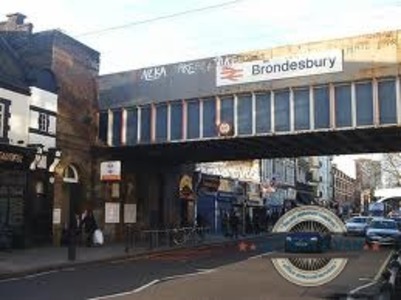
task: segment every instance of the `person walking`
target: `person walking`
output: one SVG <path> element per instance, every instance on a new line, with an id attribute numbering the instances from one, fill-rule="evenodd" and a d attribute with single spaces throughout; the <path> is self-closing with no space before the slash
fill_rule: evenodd
<path id="1" fill-rule="evenodd" d="M 87 247 L 91 247 L 93 244 L 93 236 L 95 232 L 98 228 L 97 222 L 96 221 L 92 210 L 88 210 L 85 215 L 82 221 L 82 223 L 84 230 L 86 234 L 86 245 Z"/>
<path id="2" fill-rule="evenodd" d="M 232 236 L 236 239 L 238 239 L 238 234 L 239 218 L 236 212 L 234 211 L 232 211 L 230 215 L 230 225 L 232 232 Z"/>

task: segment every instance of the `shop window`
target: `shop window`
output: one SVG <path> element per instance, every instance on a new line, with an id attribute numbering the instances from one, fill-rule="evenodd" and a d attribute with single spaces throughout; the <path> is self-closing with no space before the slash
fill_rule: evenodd
<path id="1" fill-rule="evenodd" d="M 63 181 L 69 183 L 78 183 L 79 179 L 77 170 L 73 165 L 69 165 L 64 169 L 63 176 Z"/>

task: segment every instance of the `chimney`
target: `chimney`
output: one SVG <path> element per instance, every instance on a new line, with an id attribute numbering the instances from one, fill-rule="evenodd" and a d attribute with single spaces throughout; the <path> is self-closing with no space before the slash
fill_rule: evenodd
<path id="1" fill-rule="evenodd" d="M 19 32 L 32 33 L 33 25 L 30 23 L 23 23 L 26 18 L 26 16 L 20 13 L 14 13 L 12 14 L 8 14 L 7 16 L 8 20 L 4 22 L 0 22 L 0 32 Z"/>
<path id="2" fill-rule="evenodd" d="M 8 19 L 7 22 L 9 24 L 20 25 L 24 24 L 24 20 L 26 19 L 26 16 L 20 13 L 12 13 L 14 14 L 10 14 L 6 15 Z"/>

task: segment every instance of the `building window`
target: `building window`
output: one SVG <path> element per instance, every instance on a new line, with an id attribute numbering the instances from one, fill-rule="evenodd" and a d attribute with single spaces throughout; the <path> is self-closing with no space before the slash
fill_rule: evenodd
<path id="1" fill-rule="evenodd" d="M 298 89 L 294 90 L 294 110 L 295 126 L 295 130 L 305 130 L 310 128 L 309 102 L 309 90 L 308 88 L 304 88 L 302 89 Z"/>
<path id="2" fill-rule="evenodd" d="M 364 126 L 373 124 L 373 99 L 372 82 L 367 82 L 365 83 L 358 83 L 355 85 L 356 93 L 357 120 L 357 126 Z"/>
<path id="3" fill-rule="evenodd" d="M 257 94 L 256 97 L 256 133 L 266 133 L 271 131 L 271 97 L 270 93 L 266 93 L 268 94 Z"/>
<path id="4" fill-rule="evenodd" d="M 216 100 L 213 98 L 208 98 L 210 99 L 205 99 L 203 102 L 203 136 L 204 138 L 217 136 L 216 135 Z"/>
<path id="5" fill-rule="evenodd" d="M 183 124 L 183 110 L 182 103 L 180 102 L 175 102 L 171 104 L 171 116 L 170 121 L 171 139 L 172 141 L 177 140 L 181 140 L 182 138 Z"/>
<path id="6" fill-rule="evenodd" d="M 280 91 L 276 91 L 274 95 L 275 113 L 274 111 L 275 119 L 275 130 L 279 132 L 291 131 L 290 130 L 290 107 L 289 98 L 290 94 L 288 90 L 284 90 Z"/>
<path id="7" fill-rule="evenodd" d="M 168 106 L 165 104 L 161 104 L 157 106 L 156 107 L 156 141 L 159 142 L 163 142 L 167 140 L 168 112 Z"/>
<path id="8" fill-rule="evenodd" d="M 348 127 L 352 126 L 352 100 L 351 85 L 341 85 L 335 87 L 335 113 L 336 127 Z"/>
<path id="9" fill-rule="evenodd" d="M 44 132 L 48 132 L 49 130 L 49 124 L 50 122 L 49 115 L 45 113 L 39 113 L 38 122 L 38 127 L 39 131 Z"/>
<path id="10" fill-rule="evenodd" d="M 63 174 L 63 181 L 69 183 L 78 183 L 79 181 L 78 171 L 77 171 L 76 167 L 72 165 L 69 165 L 64 169 Z"/>
<path id="11" fill-rule="evenodd" d="M 99 140 L 105 143 L 107 143 L 108 129 L 108 113 L 107 111 L 105 112 L 100 112 L 99 115 Z"/>
<path id="12" fill-rule="evenodd" d="M 5 105 L 2 103 L 0 103 L 0 138 L 4 137 L 5 135 L 5 130 L 4 126 L 5 122 Z"/>
<path id="13" fill-rule="evenodd" d="M 330 126 L 330 104 L 329 89 L 326 85 L 322 87 L 315 87 L 314 90 L 314 97 L 315 113 L 314 111 L 315 119 L 315 128 L 318 129 L 329 128 Z"/>
<path id="14" fill-rule="evenodd" d="M 380 117 L 380 124 L 393 124 L 397 123 L 397 108 L 396 101 L 397 103 L 396 96 L 396 82 L 394 78 L 390 80 L 380 81 L 378 84 L 379 109 Z"/>
<path id="15" fill-rule="evenodd" d="M 250 95 L 242 95 L 238 97 L 238 110 L 237 114 L 238 114 L 237 118 L 238 126 L 238 133 L 241 135 L 247 135 L 252 134 L 253 120 L 252 112 L 253 108 L 252 96 Z"/>
<path id="16" fill-rule="evenodd" d="M 143 143 L 149 143 L 151 140 L 151 122 L 152 118 L 151 107 L 150 105 L 146 105 L 142 107 L 141 108 L 141 123 L 140 138 L 140 142 Z"/>
<path id="17" fill-rule="evenodd" d="M 199 100 L 189 100 L 187 103 L 187 138 L 190 139 L 195 139 L 199 138 L 200 134 L 200 104 Z"/>

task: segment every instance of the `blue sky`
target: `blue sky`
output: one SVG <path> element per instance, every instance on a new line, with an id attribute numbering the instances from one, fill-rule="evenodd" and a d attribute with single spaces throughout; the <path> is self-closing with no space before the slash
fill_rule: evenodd
<path id="1" fill-rule="evenodd" d="M 35 31 L 58 28 L 101 52 L 101 74 L 212 56 L 226 54 L 233 54 L 249 50 L 270 48 L 275 46 L 348 36 L 391 29 L 401 29 L 401 0 L 338 0 L 334 1 L 320 0 L 244 0 L 219 8 L 161 21 L 90 35 L 81 34 L 179 12 L 233 1 L 229 0 L 117 0 L 110 1 L 93 0 L 2 0 L 1 11 L 3 15 L 15 12 L 21 12 L 28 16 L 28 21 L 33 23 Z M 340 160 L 336 159 L 346 172 L 353 176 L 352 158 L 342 157 Z"/>

